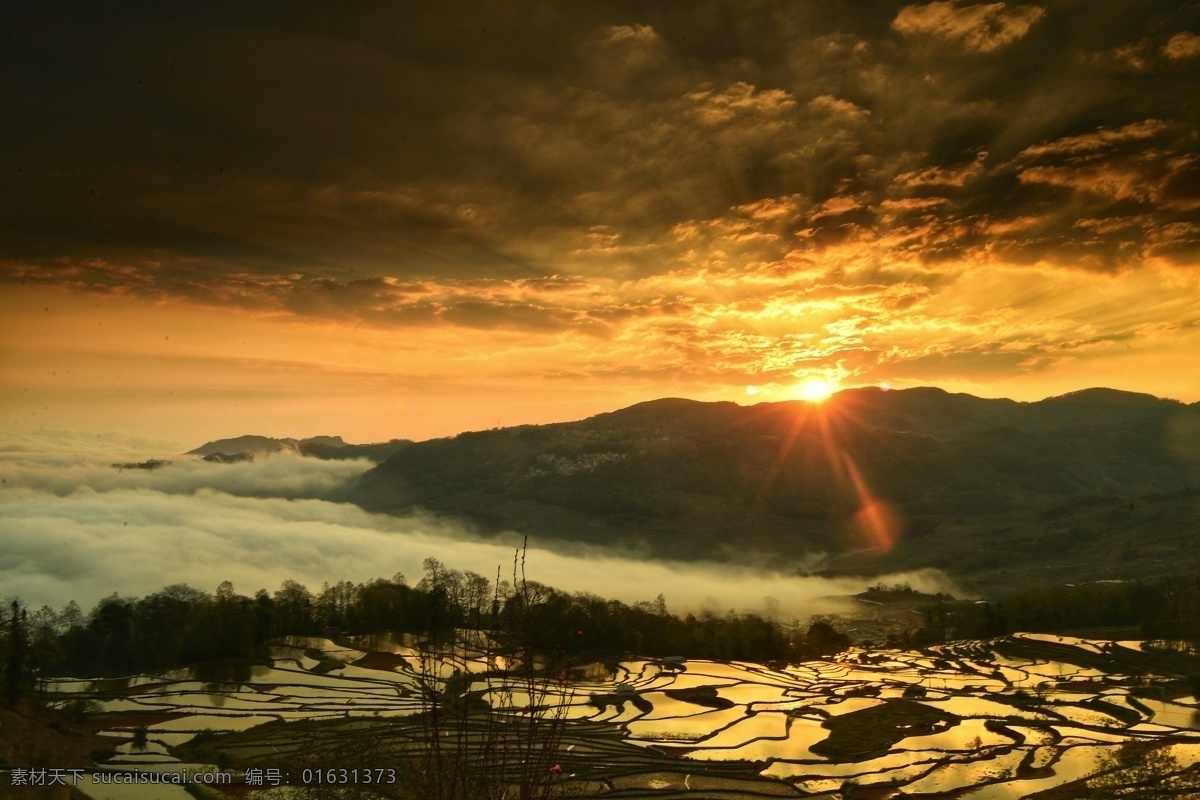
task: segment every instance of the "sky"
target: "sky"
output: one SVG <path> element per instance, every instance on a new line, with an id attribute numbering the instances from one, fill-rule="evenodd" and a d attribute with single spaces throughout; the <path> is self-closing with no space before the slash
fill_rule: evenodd
<path id="1" fill-rule="evenodd" d="M 349 442 L 442 436 L 469 429 L 573 419 L 666 395 L 745 402 L 796 398 L 809 386 L 924 385 L 1028 401 L 1098 385 L 1200 401 L 1200 201 L 1200 3 L 1150 0 L 913 3 L 810 0 L 374 3 L 39 3 L 18 0 L 4 5 L 0 59 L 0 430 L 126 431 L 188 444 L 249 433 L 278 436 L 343 435 Z"/>

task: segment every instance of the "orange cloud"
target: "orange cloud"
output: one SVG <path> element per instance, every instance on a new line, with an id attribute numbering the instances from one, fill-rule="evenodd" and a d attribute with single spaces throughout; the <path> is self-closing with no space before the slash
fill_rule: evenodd
<path id="1" fill-rule="evenodd" d="M 892 28 L 905 35 L 924 34 L 961 42 L 970 48 L 983 52 L 990 52 L 1001 48 L 1023 37 L 1044 14 L 1043 8 L 1032 5 L 1007 7 L 1005 3 L 994 3 L 965 5 L 955 2 L 933 2 L 928 4 L 904 6 L 892 22 Z"/>
<path id="2" fill-rule="evenodd" d="M 969 179 L 981 173 L 983 166 L 983 162 L 987 156 L 987 152 L 979 152 L 974 161 L 947 167 L 932 167 L 900 174 L 894 180 L 894 184 L 905 188 L 931 186 L 963 187 Z"/>
<path id="3" fill-rule="evenodd" d="M 863 122 L 870 115 L 869 111 L 849 101 L 832 95 L 827 94 L 816 97 L 807 104 L 810 111 L 820 116 L 830 117 L 844 121 L 855 123 Z"/>
<path id="4" fill-rule="evenodd" d="M 1086 166 L 1054 167 L 1048 166 L 1032 167 L 1019 171 L 1018 176 L 1022 182 L 1059 186 L 1110 197 L 1115 200 L 1149 200 L 1155 195 L 1153 186 L 1147 184 L 1145 172 L 1136 165 L 1095 164 Z"/>
<path id="5" fill-rule="evenodd" d="M 1168 58 L 1174 61 L 1188 60 L 1200 56 L 1200 36 L 1190 32 L 1180 32 L 1170 38 L 1163 48 L 1163 54 Z"/>
<path id="6" fill-rule="evenodd" d="M 1171 139 L 1180 132 L 1160 120 L 1150 119 L 1116 128 L 1102 127 L 1088 133 L 1066 137 L 1025 148 L 1014 161 L 1017 177 L 1022 183 L 1058 186 L 1119 201 L 1129 200 L 1157 204 L 1160 208 L 1190 210 L 1200 207 L 1200 193 L 1196 189 L 1200 163 L 1194 154 L 1177 152 L 1186 143 Z"/>
<path id="7" fill-rule="evenodd" d="M 717 125 L 728 122 L 737 117 L 771 117 L 778 116 L 794 108 L 796 104 L 795 98 L 785 91 L 777 89 L 761 90 L 745 82 L 739 82 L 722 91 L 707 89 L 689 94 L 688 99 L 696 105 L 694 113 L 698 119 L 708 125 Z"/>
<path id="8" fill-rule="evenodd" d="M 1164 131 L 1168 126 L 1162 120 L 1148 119 L 1140 122 L 1133 123 L 1117 128 L 1102 127 L 1090 133 L 1067 137 L 1028 147 L 1021 151 L 1020 157 L 1029 158 L 1050 155 L 1090 153 L 1118 145 L 1150 139 Z"/>

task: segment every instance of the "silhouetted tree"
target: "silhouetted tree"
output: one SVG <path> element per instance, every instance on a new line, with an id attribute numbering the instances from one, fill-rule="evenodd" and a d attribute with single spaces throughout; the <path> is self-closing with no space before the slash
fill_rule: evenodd
<path id="1" fill-rule="evenodd" d="M 10 707 L 15 707 L 23 694 L 29 687 L 31 674 L 29 660 L 29 631 L 28 614 L 22 602 L 16 598 L 10 601 L 6 617 L 3 621 L 4 633 L 2 641 L 3 667 L 2 686 L 4 702 Z"/>

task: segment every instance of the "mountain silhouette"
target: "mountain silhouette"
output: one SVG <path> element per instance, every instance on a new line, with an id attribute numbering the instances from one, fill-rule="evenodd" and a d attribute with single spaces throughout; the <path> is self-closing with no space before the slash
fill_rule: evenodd
<path id="1" fill-rule="evenodd" d="M 1200 406 L 1110 389 L 1089 389 L 1037 402 L 987 399 L 930 388 L 888 391 L 866 388 L 842 391 L 820 404 L 796 401 L 745 406 L 671 398 L 646 402 L 576 422 L 494 429 L 410 444 L 362 476 L 354 500 L 369 510 L 404 513 L 420 508 L 469 519 L 483 532 L 516 531 L 567 544 L 620 545 L 665 558 L 745 560 L 749 556 L 801 561 L 819 552 L 832 565 L 941 566 L 963 573 L 996 568 L 986 557 L 977 569 L 968 563 L 979 553 L 1039 536 L 1021 555 L 1062 555 L 1054 537 L 1068 537 L 1074 508 L 1095 528 L 1098 509 L 1123 509 L 1147 498 L 1173 498 L 1194 511 L 1200 479 Z M 1092 537 L 1099 542 L 1129 533 L 1129 526 L 1113 521 Z M 1163 534 L 1189 524 L 1186 515 Z"/>
<path id="2" fill-rule="evenodd" d="M 253 435 L 246 435 L 238 437 L 211 441 L 186 453 L 186 455 L 198 455 L 209 461 L 220 463 L 234 463 L 284 452 L 325 459 L 347 459 L 364 458 L 378 463 L 410 444 L 409 440 L 394 439 L 387 442 L 357 445 L 348 444 L 339 436 L 316 436 L 303 439 L 287 438 L 276 438 Z"/>

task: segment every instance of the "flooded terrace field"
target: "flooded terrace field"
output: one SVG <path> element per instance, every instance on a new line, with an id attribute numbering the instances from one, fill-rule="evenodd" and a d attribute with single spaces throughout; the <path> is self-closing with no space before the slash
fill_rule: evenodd
<path id="1" fill-rule="evenodd" d="M 50 688 L 57 704 L 87 700 L 118 748 L 100 770 L 226 769 L 240 781 L 251 771 L 301 764 L 314 747 L 358 755 L 367 765 L 384 766 L 429 747 L 431 707 L 443 709 L 436 732 L 448 746 L 477 753 L 485 762 L 528 720 L 554 724 L 551 758 L 555 779 L 577 796 L 636 797 L 909 797 L 1002 798 L 1091 796 L 1100 787 L 1168 785 L 1176 797 L 1200 797 L 1200 706 L 1187 676 L 1200 674 L 1200 660 L 1125 643 L 1026 634 L 984 642 L 953 643 L 920 651 L 852 650 L 827 660 L 782 666 L 676 659 L 630 659 L 585 664 L 531 681 L 481 638 L 432 652 L 411 637 L 386 636 L 343 640 L 292 637 L 275 643 L 268 663 L 214 667 L 104 681 L 58 680 Z M 88 787 L 94 798 L 134 797 L 126 787 Z M 182 787 L 156 787 L 153 797 L 188 798 Z M 487 768 L 504 772 L 514 763 L 497 759 Z"/>

